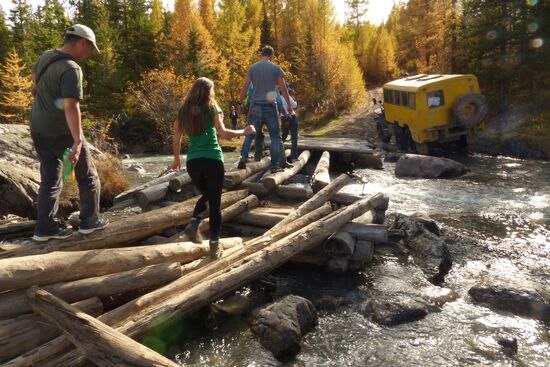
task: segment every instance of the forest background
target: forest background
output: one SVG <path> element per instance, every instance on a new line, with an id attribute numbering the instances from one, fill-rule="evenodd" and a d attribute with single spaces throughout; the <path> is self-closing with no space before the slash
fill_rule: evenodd
<path id="1" fill-rule="evenodd" d="M 336 21 L 331 0 L 175 0 L 173 11 L 164 10 L 160 0 L 48 0 L 34 10 L 26 0 L 11 0 L 9 15 L 0 10 L 0 123 L 28 123 L 28 112 L 32 103 L 30 71 L 32 65 L 44 50 L 58 47 L 62 44 L 64 32 L 71 23 L 83 23 L 94 29 L 101 52 L 83 63 L 85 99 L 81 102 L 87 136 L 104 149 L 149 152 L 159 152 L 168 150 L 173 120 L 187 90 L 197 76 L 207 76 L 215 81 L 217 98 L 225 111 L 237 100 L 247 68 L 259 58 L 259 50 L 264 44 L 272 45 L 276 51 L 276 62 L 282 66 L 299 102 L 301 126 L 318 126 L 337 116 L 367 103 L 366 90 L 398 77 L 420 73 L 472 73 L 478 76 L 483 93 L 488 97 L 493 119 L 511 126 L 510 133 L 530 136 L 541 145 L 549 145 L 550 49 L 550 2 L 546 0 L 410 0 L 405 3 L 396 1 L 388 20 L 380 25 L 371 24 L 364 18 L 370 3 L 366 0 L 344 0 L 350 9 L 344 25 Z"/>

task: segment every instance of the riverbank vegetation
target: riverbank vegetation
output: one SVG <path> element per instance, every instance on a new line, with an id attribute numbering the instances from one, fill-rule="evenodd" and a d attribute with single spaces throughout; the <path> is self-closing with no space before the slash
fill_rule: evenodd
<path id="1" fill-rule="evenodd" d="M 472 73 L 478 76 L 483 92 L 488 98 L 493 114 L 508 134 L 523 134 L 542 147 L 550 138 L 546 99 L 550 97 L 549 79 L 550 71 L 546 66 L 550 60 L 550 4 L 544 1 L 530 0 L 489 1 L 485 0 L 411 0 L 395 5 L 386 23 L 378 26 L 365 21 L 366 9 L 375 5 L 363 0 L 348 0 L 348 20 L 344 25 L 336 22 L 332 2 L 327 0 L 199 0 L 174 0 L 174 11 L 163 9 L 161 0 L 74 0 L 64 7 L 60 0 L 47 0 L 34 10 L 26 0 L 11 0 L 13 4 L 9 14 L 0 13 L 0 123 L 25 122 L 30 104 L 30 67 L 43 50 L 61 45 L 64 31 L 72 22 L 84 23 L 94 29 L 102 52 L 82 65 L 85 79 L 85 99 L 82 103 L 85 116 L 90 125 L 99 124 L 105 136 L 127 151 L 166 151 L 175 114 L 190 83 L 198 76 L 207 76 L 215 81 L 217 97 L 227 115 L 231 104 L 236 102 L 247 67 L 258 59 L 258 51 L 263 44 L 272 44 L 298 100 L 302 126 L 323 124 L 343 112 L 366 102 L 366 88 L 407 74 L 424 73 Z"/>

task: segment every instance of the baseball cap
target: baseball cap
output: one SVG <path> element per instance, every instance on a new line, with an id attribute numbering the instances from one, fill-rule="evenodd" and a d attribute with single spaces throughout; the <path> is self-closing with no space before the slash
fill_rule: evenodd
<path id="1" fill-rule="evenodd" d="M 70 34 L 78 36 L 92 42 L 93 45 L 98 54 L 100 51 L 98 47 L 97 47 L 95 35 L 91 28 L 81 24 L 75 24 L 73 25 L 67 29 L 66 34 Z"/>

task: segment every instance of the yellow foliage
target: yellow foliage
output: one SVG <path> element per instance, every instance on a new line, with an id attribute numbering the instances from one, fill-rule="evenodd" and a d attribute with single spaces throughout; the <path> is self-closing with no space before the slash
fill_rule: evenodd
<path id="1" fill-rule="evenodd" d="M 25 76 L 23 72 L 26 68 L 14 47 L 8 54 L 4 62 L 0 67 L 0 117 L 8 123 L 26 123 L 28 119 L 28 113 L 32 103 L 32 97 L 31 92 L 32 82 L 30 77 Z"/>

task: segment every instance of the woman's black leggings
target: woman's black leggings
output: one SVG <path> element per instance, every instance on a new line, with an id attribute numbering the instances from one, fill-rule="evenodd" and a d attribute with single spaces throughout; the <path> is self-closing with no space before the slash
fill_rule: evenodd
<path id="1" fill-rule="evenodd" d="M 218 240 L 220 236 L 221 226 L 221 196 L 224 178 L 224 166 L 222 162 L 216 159 L 204 158 L 195 158 L 186 162 L 187 171 L 196 187 L 198 188 L 202 195 L 196 204 L 193 213 L 193 217 L 199 218 L 203 212 L 207 209 L 206 202 L 209 202 L 209 212 L 210 240 Z"/>

